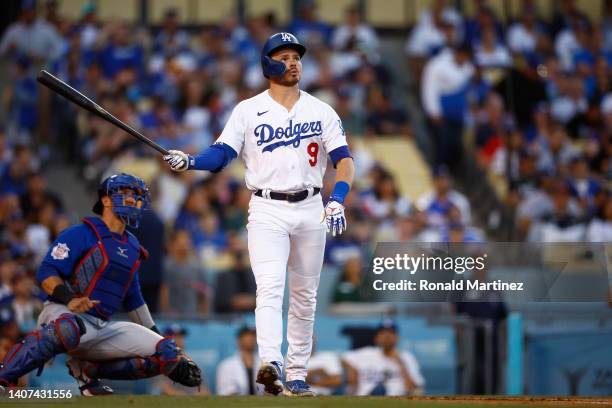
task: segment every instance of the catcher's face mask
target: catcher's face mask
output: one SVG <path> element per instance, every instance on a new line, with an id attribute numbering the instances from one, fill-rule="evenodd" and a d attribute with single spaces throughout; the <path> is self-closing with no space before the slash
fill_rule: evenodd
<path id="1" fill-rule="evenodd" d="M 111 199 L 112 205 L 112 211 L 125 222 L 127 226 L 134 228 L 138 228 L 140 220 L 142 216 L 142 212 L 148 209 L 150 205 L 150 196 L 149 191 L 145 183 L 140 178 L 124 173 L 123 174 L 111 176 L 103 182 L 99 191 L 99 197 L 107 196 Z M 95 213 L 101 214 L 103 207 L 99 199 L 93 209 Z"/>

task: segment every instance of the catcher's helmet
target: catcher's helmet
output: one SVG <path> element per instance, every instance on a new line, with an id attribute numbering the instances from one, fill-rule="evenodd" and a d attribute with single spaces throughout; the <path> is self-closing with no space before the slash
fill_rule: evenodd
<path id="1" fill-rule="evenodd" d="M 286 68 L 284 63 L 273 60 L 270 56 L 277 50 L 281 48 L 291 48 L 298 52 L 300 58 L 305 54 L 306 49 L 293 34 L 286 32 L 282 32 L 273 35 L 267 40 L 262 49 L 261 56 L 261 62 L 263 74 L 266 78 L 270 78 L 272 76 L 280 76 L 284 73 Z"/>
<path id="2" fill-rule="evenodd" d="M 149 208 L 151 200 L 148 188 L 142 179 L 125 173 L 111 176 L 105 179 L 98 188 L 98 200 L 93 207 L 92 211 L 97 214 L 101 215 L 103 208 L 101 198 L 107 196 L 111 198 L 113 206 L 113 212 L 123 220 L 130 227 L 137 228 L 143 212 Z M 123 189 L 128 189 L 132 191 L 135 205 L 125 205 Z"/>

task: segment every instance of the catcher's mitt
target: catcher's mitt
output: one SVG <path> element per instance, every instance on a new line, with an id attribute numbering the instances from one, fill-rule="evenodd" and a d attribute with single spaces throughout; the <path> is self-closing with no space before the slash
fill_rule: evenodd
<path id="1" fill-rule="evenodd" d="M 175 367 L 168 375 L 169 378 L 175 382 L 188 387 L 196 387 L 201 385 L 202 381 L 202 375 L 201 370 L 185 353 L 181 353 L 178 361 Z"/>

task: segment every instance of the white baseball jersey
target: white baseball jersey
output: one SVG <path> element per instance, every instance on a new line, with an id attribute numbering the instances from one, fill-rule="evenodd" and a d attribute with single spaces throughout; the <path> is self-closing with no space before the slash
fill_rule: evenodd
<path id="1" fill-rule="evenodd" d="M 239 353 L 237 353 L 225 359 L 218 365 L 216 375 L 217 382 L 216 386 L 218 395 L 249 395 L 249 381 L 253 382 L 256 394 L 263 394 L 263 388 L 255 383 L 255 379 L 260 362 L 256 357 L 254 360 L 254 365 L 252 374 L 253 378 L 248 378 L 246 367 Z"/>
<path id="2" fill-rule="evenodd" d="M 330 106 L 305 92 L 300 90 L 300 97 L 290 111 L 273 99 L 267 90 L 255 96 L 239 103 L 234 109 L 217 143 L 225 143 L 234 149 L 244 160 L 246 167 L 245 182 L 250 190 L 267 189 L 278 192 L 290 192 L 303 190 L 309 187 L 322 187 L 327 161 L 327 154 L 337 148 L 347 144 L 340 118 Z"/>
<path id="3" fill-rule="evenodd" d="M 344 353 L 342 357 L 347 363 L 357 370 L 358 376 L 357 395 L 369 395 L 376 386 L 382 382 L 385 386 L 388 395 L 398 396 L 407 394 L 402 376 L 400 367 L 396 361 L 385 356 L 380 347 L 365 347 Z M 412 354 L 404 351 L 401 355 L 402 360 L 413 382 L 420 388 L 424 387 L 425 381 L 421 374 L 418 362 Z"/>

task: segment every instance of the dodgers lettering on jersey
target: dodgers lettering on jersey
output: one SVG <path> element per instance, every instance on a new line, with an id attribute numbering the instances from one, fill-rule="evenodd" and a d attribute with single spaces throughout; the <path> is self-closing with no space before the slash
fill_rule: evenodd
<path id="1" fill-rule="evenodd" d="M 230 146 L 242 157 L 246 167 L 245 179 L 247 187 L 252 190 L 265 189 L 282 192 L 289 192 L 301 190 L 311 187 L 322 187 L 323 179 L 327 164 L 327 154 L 337 148 L 347 145 L 346 138 L 340 119 L 334 110 L 327 104 L 301 90 L 300 97 L 290 111 L 272 99 L 267 90 L 238 104 L 232 113 L 217 143 L 224 143 Z"/>
<path id="2" fill-rule="evenodd" d="M 301 123 L 294 123 L 291 119 L 287 127 L 278 127 L 275 129 L 270 125 L 265 123 L 258 126 L 253 130 L 256 136 L 260 139 L 256 141 L 258 146 L 264 145 L 262 152 L 270 152 L 279 147 L 286 146 L 292 146 L 298 148 L 302 140 L 314 137 L 318 137 L 322 136 L 322 126 L 321 121 Z M 275 139 L 280 139 L 280 141 L 272 143 Z"/>

